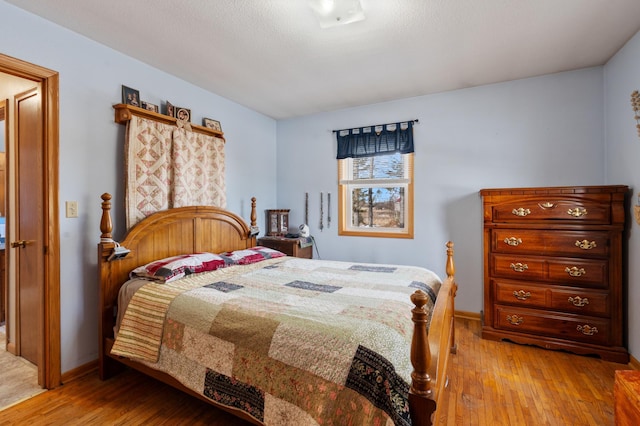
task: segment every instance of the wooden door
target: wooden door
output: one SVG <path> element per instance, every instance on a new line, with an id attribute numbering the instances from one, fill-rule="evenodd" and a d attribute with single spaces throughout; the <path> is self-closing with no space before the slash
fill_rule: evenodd
<path id="1" fill-rule="evenodd" d="M 16 237 L 11 243 L 11 255 L 16 256 L 17 269 L 16 274 L 17 314 L 17 346 L 18 354 L 38 366 L 43 345 L 42 326 L 44 312 L 42 305 L 44 286 L 44 266 L 43 179 L 44 175 L 43 164 L 43 120 L 39 90 L 35 88 L 15 96 L 16 128 L 15 138 L 16 216 L 12 219 L 15 223 Z"/>

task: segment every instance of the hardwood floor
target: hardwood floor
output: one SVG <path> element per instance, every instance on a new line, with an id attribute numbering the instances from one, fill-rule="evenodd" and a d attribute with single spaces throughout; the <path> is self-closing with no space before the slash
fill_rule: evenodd
<path id="1" fill-rule="evenodd" d="M 456 319 L 456 339 L 458 346 L 458 354 L 453 356 L 449 371 L 450 382 L 446 400 L 442 403 L 435 423 L 439 425 L 595 425 L 614 425 L 613 387 L 615 370 L 631 368 L 627 365 L 608 362 L 599 359 L 505 342 L 498 342 L 480 339 L 481 326 L 479 321 Z"/>
<path id="2" fill-rule="evenodd" d="M 38 371 L 37 367 L 26 360 L 20 357 L 15 356 L 5 350 L 6 344 L 6 325 L 0 326 L 0 410 L 45 391 L 38 384 Z"/>
<path id="3" fill-rule="evenodd" d="M 625 365 L 612 363 L 593 358 L 502 342 L 487 341 L 480 338 L 480 322 L 457 318 L 456 325 L 458 353 L 451 358 L 450 381 L 436 424 L 443 425 L 613 425 L 613 394 L 614 370 L 630 368 Z M 248 425 L 226 413 L 133 371 L 128 371 L 102 383 L 94 373 L 78 379 L 0 412 L 0 424 L 59 425 L 94 425 L 101 424 L 135 425 L 142 424 L 165 425 Z"/>

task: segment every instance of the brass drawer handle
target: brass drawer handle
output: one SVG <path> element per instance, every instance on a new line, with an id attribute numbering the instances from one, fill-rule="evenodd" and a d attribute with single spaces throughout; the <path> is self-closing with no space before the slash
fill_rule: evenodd
<path id="1" fill-rule="evenodd" d="M 585 335 L 591 336 L 598 333 L 598 330 L 596 326 L 592 327 L 588 325 L 578 325 L 577 327 L 577 331 L 578 331 Z"/>
<path id="2" fill-rule="evenodd" d="M 514 291 L 513 294 L 518 300 L 526 300 L 531 297 L 531 293 L 527 291 L 526 293 L 524 290 L 519 290 L 521 291 Z"/>
<path id="3" fill-rule="evenodd" d="M 520 238 L 512 237 L 508 237 L 503 240 L 504 243 L 510 246 L 517 246 L 522 243 L 522 239 Z"/>
<path id="4" fill-rule="evenodd" d="M 586 239 L 581 241 L 577 240 L 575 243 L 575 246 L 580 248 L 581 249 L 586 250 L 590 250 L 597 247 L 597 245 L 595 241 L 590 242 Z"/>
<path id="5" fill-rule="evenodd" d="M 522 324 L 524 322 L 524 318 L 523 317 L 519 317 L 516 315 L 507 315 L 506 319 L 510 324 L 518 326 Z"/>
<path id="6" fill-rule="evenodd" d="M 570 267 L 565 267 L 565 272 L 566 272 L 572 277 L 580 277 L 584 275 L 586 275 L 586 271 L 582 268 L 575 267 L 568 268 Z"/>
<path id="7" fill-rule="evenodd" d="M 576 296 L 574 297 L 570 297 L 568 298 L 568 302 L 573 304 L 574 306 L 579 307 L 583 307 L 589 304 L 589 302 L 588 298 L 581 298 L 580 296 Z"/>
<path id="8" fill-rule="evenodd" d="M 579 217 L 586 216 L 588 213 L 586 209 L 582 207 L 578 207 L 574 209 L 569 209 L 567 212 L 568 215 L 575 217 Z"/>
<path id="9" fill-rule="evenodd" d="M 523 272 L 528 269 L 528 266 L 529 265 L 518 262 L 519 263 L 512 263 L 510 264 L 510 268 L 516 272 Z"/>
<path id="10" fill-rule="evenodd" d="M 514 209 L 512 210 L 512 214 L 513 214 L 520 217 L 524 217 L 530 214 L 531 213 L 530 209 L 520 207 L 522 208 Z"/>

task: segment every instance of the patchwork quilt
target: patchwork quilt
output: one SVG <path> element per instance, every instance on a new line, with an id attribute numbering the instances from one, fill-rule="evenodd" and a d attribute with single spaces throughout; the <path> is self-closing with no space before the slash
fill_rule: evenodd
<path id="1" fill-rule="evenodd" d="M 408 394 L 411 373 L 410 346 L 413 328 L 410 295 L 419 288 L 431 297 L 425 308 L 432 310 L 441 282 L 435 273 L 422 268 L 392 265 L 374 265 L 283 257 L 246 265 L 239 265 L 187 277 L 168 283 L 150 282 L 137 291 L 124 314 L 112 353 L 139 361 L 171 375 L 191 389 L 218 403 L 241 410 L 266 425 L 410 425 Z"/>

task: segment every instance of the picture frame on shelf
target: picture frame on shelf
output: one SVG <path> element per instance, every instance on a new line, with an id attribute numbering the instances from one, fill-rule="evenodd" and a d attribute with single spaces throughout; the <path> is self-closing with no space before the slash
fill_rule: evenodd
<path id="1" fill-rule="evenodd" d="M 190 109 L 182 107 L 175 106 L 174 108 L 175 114 L 175 118 L 176 118 L 183 121 L 190 122 L 191 120 L 191 113 Z"/>
<path id="2" fill-rule="evenodd" d="M 168 101 L 166 101 L 165 115 L 172 117 L 175 117 L 175 108 L 173 104 L 172 104 Z"/>
<path id="3" fill-rule="evenodd" d="M 154 112 L 158 113 L 159 111 L 159 106 L 145 101 L 142 101 L 141 104 L 143 109 Z"/>
<path id="4" fill-rule="evenodd" d="M 140 101 L 140 95 L 138 90 L 122 85 L 122 103 L 134 106 L 139 107 L 141 106 Z"/>
<path id="5" fill-rule="evenodd" d="M 222 132 L 221 125 L 219 121 L 208 118 L 203 118 L 203 126 L 207 128 Z"/>

